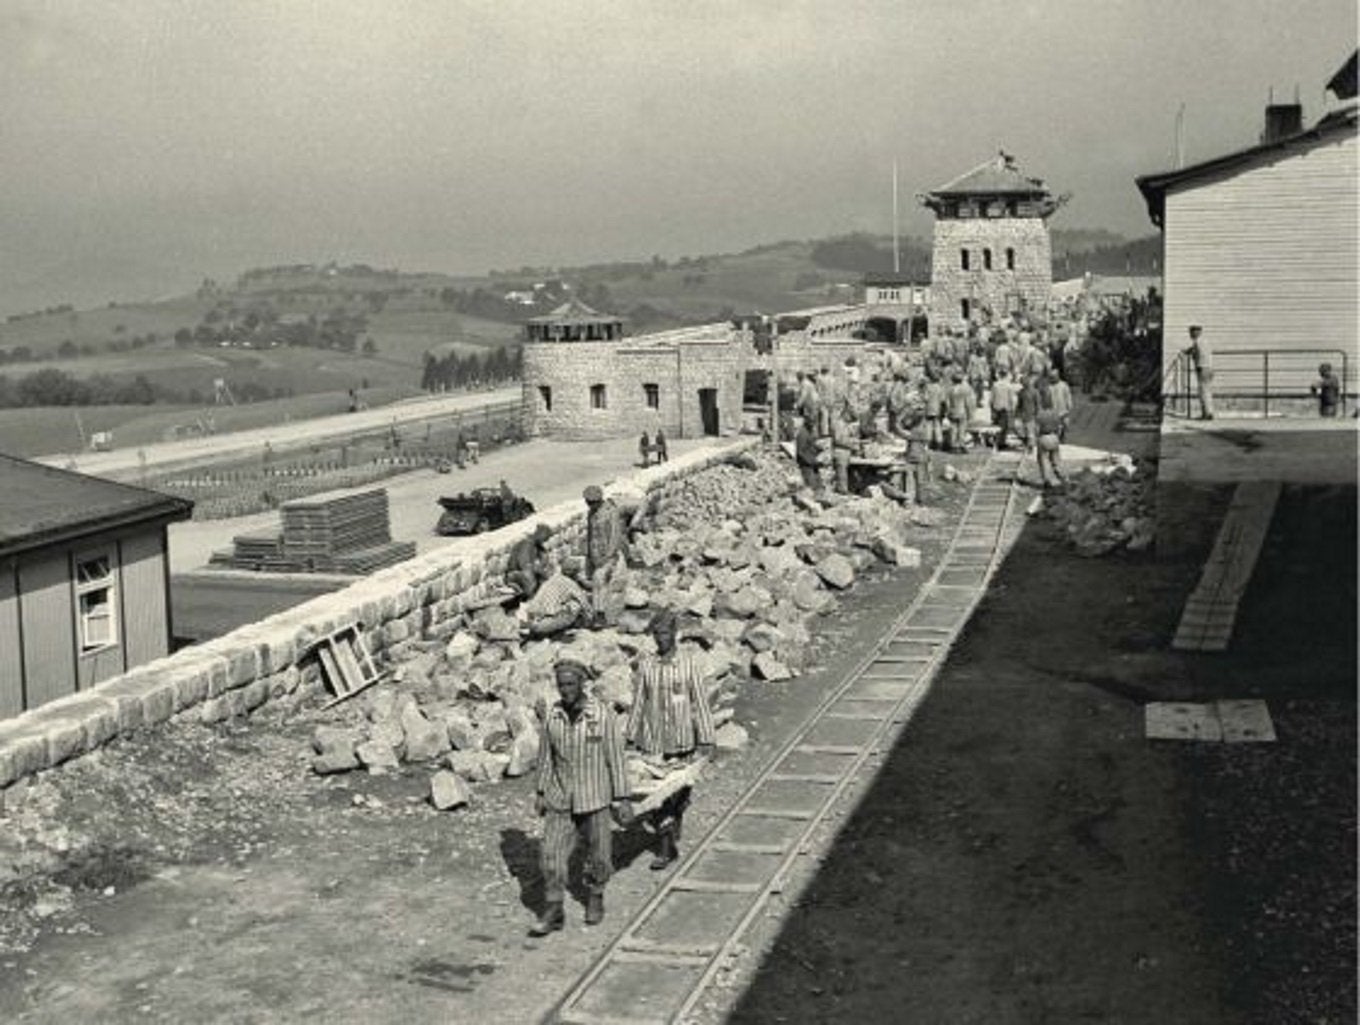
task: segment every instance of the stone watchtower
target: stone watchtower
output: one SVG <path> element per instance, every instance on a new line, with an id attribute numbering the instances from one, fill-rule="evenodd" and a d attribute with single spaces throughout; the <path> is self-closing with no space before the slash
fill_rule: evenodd
<path id="1" fill-rule="evenodd" d="M 1004 153 L 938 188 L 918 196 L 935 214 L 929 329 L 935 335 L 943 328 L 1025 312 L 1044 317 L 1049 302 L 1052 282 L 1050 238 L 1046 220 L 1066 198 L 1053 196 L 1040 179 L 1026 177 L 1018 170 L 1011 155 Z"/>

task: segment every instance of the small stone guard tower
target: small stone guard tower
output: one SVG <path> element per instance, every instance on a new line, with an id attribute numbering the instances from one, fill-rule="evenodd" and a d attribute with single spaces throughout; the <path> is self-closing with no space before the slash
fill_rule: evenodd
<path id="1" fill-rule="evenodd" d="M 1011 313 L 1029 312 L 1043 317 L 1049 304 L 1052 282 L 1050 238 L 1046 220 L 1066 198 L 1053 196 L 1041 180 L 1024 176 L 1005 152 L 940 187 L 917 197 L 935 213 L 929 331 L 934 336 L 944 328 L 988 318 L 999 320 Z"/>

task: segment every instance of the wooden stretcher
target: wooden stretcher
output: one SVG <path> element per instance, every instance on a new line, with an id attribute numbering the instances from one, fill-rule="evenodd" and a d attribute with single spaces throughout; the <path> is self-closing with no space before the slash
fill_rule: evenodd
<path id="1" fill-rule="evenodd" d="M 633 808 L 635 814 L 641 816 L 659 808 L 665 800 L 683 788 L 694 785 L 700 778 L 710 759 L 706 755 L 670 769 L 655 766 L 641 758 L 629 758 L 630 770 L 633 765 L 642 765 L 649 776 L 634 781 Z"/>

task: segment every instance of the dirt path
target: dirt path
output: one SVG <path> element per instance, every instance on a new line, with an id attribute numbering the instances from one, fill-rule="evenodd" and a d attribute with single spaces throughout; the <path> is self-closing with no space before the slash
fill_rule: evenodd
<path id="1" fill-rule="evenodd" d="M 250 723 L 218 730 L 180 723 L 72 764 L 51 781 L 50 816 L 99 850 L 96 856 L 67 860 L 56 885 L 36 886 L 22 895 L 37 933 L 13 936 L 31 949 L 0 960 L 0 1019 L 26 1023 L 83 1021 L 380 1022 L 533 1022 L 550 1008 L 656 885 L 639 837 L 619 844 L 605 927 L 585 930 L 579 904 L 570 904 L 567 932 L 541 941 L 524 935 L 541 900 L 536 858 L 538 829 L 525 779 L 477 789 L 473 808 L 456 814 L 435 814 L 424 802 L 427 772 L 407 769 L 388 777 L 314 778 L 306 768 L 308 721 L 285 721 L 267 712 Z M 946 530 L 921 530 L 924 568 L 869 575 L 818 630 L 817 666 L 794 682 L 750 685 L 740 701 L 736 719 L 752 731 L 750 748 L 724 757 L 719 773 L 697 791 L 689 833 L 705 830 L 912 594 L 942 551 Z M 956 513 L 966 492 L 957 487 L 949 503 Z"/>
<path id="2" fill-rule="evenodd" d="M 394 423 L 402 423 L 468 411 L 490 405 L 518 400 L 522 394 L 519 386 L 488 391 L 424 397 L 377 408 L 280 424 L 211 436 L 150 444 L 131 449 L 42 457 L 39 461 L 113 479 L 122 479 L 138 473 L 143 465 L 167 469 L 244 454 L 259 453 L 267 441 L 279 454 L 299 445 L 310 445 L 326 438 L 336 438 L 363 431 L 381 430 Z"/>

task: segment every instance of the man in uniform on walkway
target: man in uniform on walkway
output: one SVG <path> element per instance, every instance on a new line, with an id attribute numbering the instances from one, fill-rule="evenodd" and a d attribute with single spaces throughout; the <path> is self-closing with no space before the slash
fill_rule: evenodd
<path id="1" fill-rule="evenodd" d="M 634 699 L 624 736 L 644 754 L 667 762 L 686 761 L 696 754 L 707 757 L 713 750 L 715 730 L 703 675 L 692 658 L 676 649 L 677 620 L 674 611 L 664 609 L 654 617 L 650 628 L 657 650 L 656 656 L 639 658 L 636 668 Z M 691 796 L 691 787 L 683 787 L 664 800 L 660 808 L 649 817 L 658 838 L 658 851 L 650 866 L 654 870 L 663 870 L 677 858 L 683 817 Z"/>
<path id="2" fill-rule="evenodd" d="M 546 908 L 529 934 L 540 937 L 563 928 L 569 858 L 581 838 L 589 845 L 584 877 L 587 886 L 586 925 L 598 924 L 604 917 L 603 892 L 612 870 L 611 810 L 625 826 L 633 819 L 621 726 L 612 710 L 586 693 L 587 669 L 579 663 L 565 659 L 555 665 L 559 701 L 546 714 L 540 748 L 535 801 L 537 813 L 544 818 L 541 863 L 545 884 Z"/>
<path id="3" fill-rule="evenodd" d="M 1190 357 L 1196 373 L 1199 397 L 1201 405 L 1201 419 L 1208 420 L 1214 419 L 1214 406 L 1212 392 L 1213 373 L 1212 362 L 1212 351 L 1203 336 L 1202 326 L 1196 324 L 1189 327 L 1190 345 L 1181 351 Z"/>

